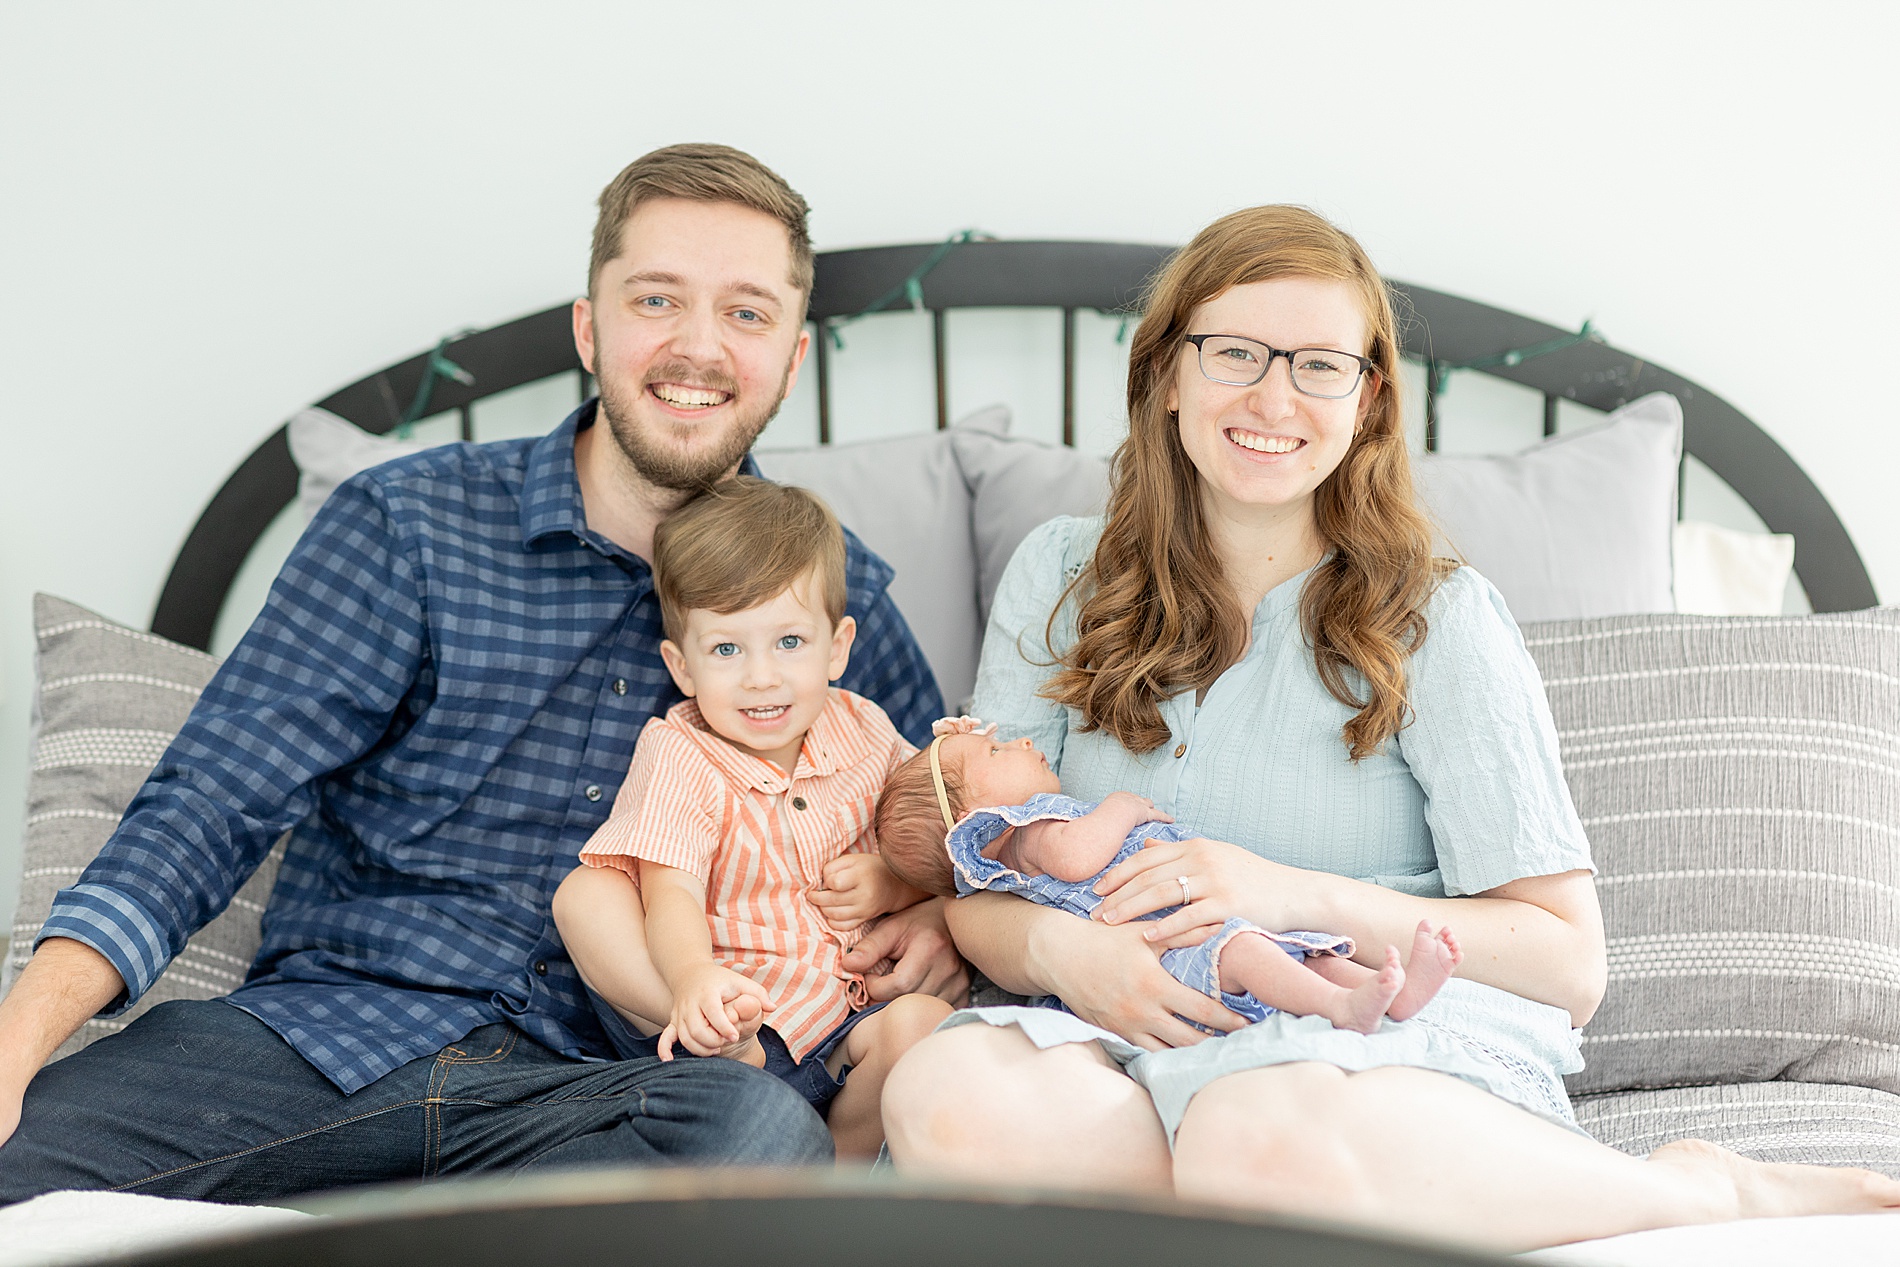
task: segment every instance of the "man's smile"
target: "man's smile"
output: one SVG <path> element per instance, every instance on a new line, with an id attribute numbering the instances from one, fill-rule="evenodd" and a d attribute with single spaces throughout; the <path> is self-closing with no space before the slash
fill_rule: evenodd
<path id="1" fill-rule="evenodd" d="M 678 409 L 692 410 L 716 407 L 732 399 L 733 393 L 717 389 L 667 382 L 649 384 L 648 390 L 661 401 Z"/>

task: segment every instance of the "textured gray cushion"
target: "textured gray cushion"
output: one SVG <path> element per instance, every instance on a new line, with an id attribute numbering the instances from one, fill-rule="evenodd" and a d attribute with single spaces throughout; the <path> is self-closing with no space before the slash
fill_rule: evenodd
<path id="1" fill-rule="evenodd" d="M 35 710 L 37 725 L 28 785 L 23 881 L 13 925 L 6 973 L 8 985 L 26 961 L 56 891 L 73 883 L 109 836 L 129 802 L 182 723 L 218 664 L 215 657 L 115 623 L 61 598 L 35 595 L 38 676 Z M 260 943 L 259 923 L 282 852 L 281 842 L 220 916 L 197 934 L 134 1008 L 111 1020 L 91 1020 L 57 1053 L 63 1055 L 123 1026 L 148 1007 L 171 999 L 215 997 L 232 991 L 242 980 Z"/>
<path id="2" fill-rule="evenodd" d="M 1675 520 L 1682 423 L 1681 409 L 1673 397 L 1655 392 L 1619 409 L 1600 426 L 1555 438 L 1508 456 L 1426 456 L 1415 461 L 1415 486 L 1450 547 L 1497 586 L 1519 622 L 1673 611 L 1672 533 Z"/>
<path id="3" fill-rule="evenodd" d="M 1103 512 L 1108 485 L 1106 460 L 1061 446 L 973 430 L 953 432 L 951 445 L 972 497 L 972 525 L 978 573 L 978 605 L 980 621 L 987 623 L 990 604 L 1003 572 L 1017 547 L 1033 528 L 1059 515 L 1089 516 Z"/>
<path id="4" fill-rule="evenodd" d="M 1578 1097 L 1573 1104 L 1580 1124 L 1601 1142 L 1640 1157 L 1669 1140 L 1698 1137 L 1760 1160 L 1774 1162 L 1864 1166 L 1900 1178 L 1900 1098 L 1883 1091 L 1847 1086 L 1785 1081 L 1627 1092 Z"/>
<path id="5" fill-rule="evenodd" d="M 1526 626 L 1525 639 L 1545 678 L 1568 780 L 1597 862 L 1608 935 L 1610 978 L 1606 1000 L 1583 1036 L 1587 1069 L 1567 1080 L 1573 1093 L 1770 1079 L 1855 1084 L 1900 1093 L 1900 609 L 1782 618 L 1634 617 Z"/>
<path id="6" fill-rule="evenodd" d="M 961 419 L 948 431 L 858 443 L 754 453 L 761 472 L 770 478 L 810 489 L 824 498 L 840 519 L 896 570 L 890 592 L 931 665 L 948 706 L 954 711 L 973 689 L 981 631 L 977 611 L 977 565 L 971 531 L 972 497 L 950 447 L 952 437 L 967 429 L 1007 431 L 1011 420 L 1006 406 L 992 406 Z"/>

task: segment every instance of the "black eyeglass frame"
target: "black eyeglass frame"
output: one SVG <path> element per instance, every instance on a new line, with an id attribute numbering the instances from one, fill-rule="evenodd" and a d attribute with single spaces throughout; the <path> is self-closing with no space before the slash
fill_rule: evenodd
<path id="1" fill-rule="evenodd" d="M 1376 365 L 1371 359 L 1331 348 L 1303 347 L 1289 350 L 1279 349 L 1251 337 L 1221 333 L 1183 336 L 1186 343 L 1194 344 L 1197 351 L 1197 365 L 1208 380 L 1224 386 L 1249 387 L 1259 384 L 1269 374 L 1276 358 L 1286 357 L 1289 368 L 1289 381 L 1295 390 L 1316 399 L 1335 400 L 1349 398 L 1363 381 L 1368 372 L 1376 372 Z M 1260 374 L 1256 378 L 1245 384 L 1227 382 L 1209 375 L 1204 362 L 1204 342 L 1211 338 L 1237 339 L 1265 349 L 1268 354 Z M 1305 352 L 1322 352 L 1357 362 L 1360 371 L 1348 388 L 1337 395 L 1328 395 L 1311 391 L 1301 387 L 1293 371 L 1295 355 Z"/>

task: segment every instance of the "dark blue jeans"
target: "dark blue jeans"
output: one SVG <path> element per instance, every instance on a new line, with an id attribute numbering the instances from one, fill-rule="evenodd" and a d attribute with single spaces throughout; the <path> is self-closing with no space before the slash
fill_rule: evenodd
<path id="1" fill-rule="evenodd" d="M 0 1150 L 0 1205 L 57 1189 L 106 1189 L 235 1203 L 266 1203 L 303 1193 L 358 1184 L 559 1167 L 668 1164 L 802 1165 L 830 1162 L 833 1148 L 823 1121 L 795 1090 L 761 1071 L 722 1058 L 581 1063 L 561 1057 L 504 1024 L 485 1025 L 432 1057 L 418 1059 L 346 1096 L 261 1021 L 220 1000 L 161 1004 L 118 1033 L 44 1068 L 26 1092 L 20 1127 Z"/>

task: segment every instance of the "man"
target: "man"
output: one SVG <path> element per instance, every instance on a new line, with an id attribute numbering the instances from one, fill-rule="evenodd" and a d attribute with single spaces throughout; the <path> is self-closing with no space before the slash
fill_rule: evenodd
<path id="1" fill-rule="evenodd" d="M 341 486 L 298 544 L 257 621 L 214 680 L 97 860 L 55 903 L 34 956 L 0 1010 L 0 1204 L 57 1188 L 105 1188 L 228 1201 L 267 1201 L 322 1187 L 490 1170 L 650 1161 L 797 1164 L 830 1156 L 824 1125 L 790 1088 L 733 1060 L 601 1061 L 611 1050 L 549 920 L 549 897 L 611 805 L 641 725 L 679 699 L 659 657 L 661 628 L 648 565 L 654 527 L 695 492 L 736 469 L 793 384 L 810 343 L 803 322 L 814 270 L 803 199 L 753 158 L 720 145 L 659 149 L 629 165 L 601 195 L 586 297 L 574 305 L 575 342 L 601 393 L 543 439 L 441 448 L 367 472 Z M 284 830 L 294 828 L 247 984 L 226 1000 L 165 1004 L 74 1057 L 39 1068 L 86 1017 L 136 1000 L 195 929 L 216 914 Z M 912 740 L 925 739 L 941 693 L 886 590 L 891 570 L 851 538 L 848 569 L 861 649 L 841 684 L 880 702 Z M 890 919 L 850 966 L 893 955 L 897 966 L 870 982 L 873 998 L 922 989 L 953 998 L 968 984 L 934 906 Z"/>

